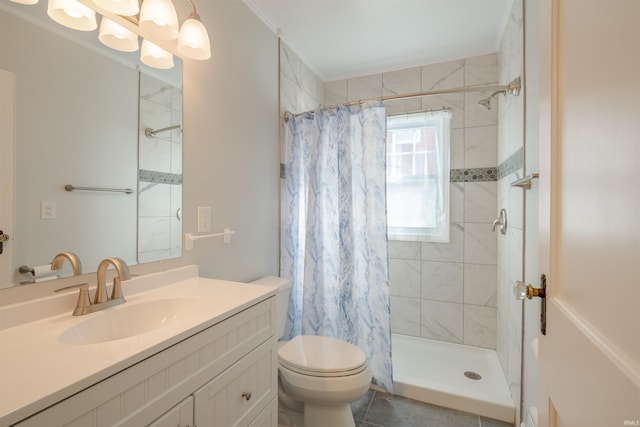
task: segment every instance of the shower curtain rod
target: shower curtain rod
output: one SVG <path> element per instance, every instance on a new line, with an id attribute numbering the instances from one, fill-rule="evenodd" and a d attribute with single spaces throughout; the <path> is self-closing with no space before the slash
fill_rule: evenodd
<path id="1" fill-rule="evenodd" d="M 509 93 L 515 96 L 519 95 L 521 87 L 521 80 L 519 76 L 506 85 L 498 85 L 478 86 L 443 89 L 399 95 L 392 95 L 380 97 L 364 99 L 341 104 L 345 106 L 351 106 L 373 101 L 383 101 L 419 97 L 433 95 L 454 93 L 477 92 L 485 92 L 494 91 L 494 95 L 502 92 L 505 94 Z M 285 110 L 284 117 L 284 121 L 288 122 L 291 113 Z M 336 108 L 337 104 L 330 106 L 324 107 L 321 109 L 329 109 Z"/>

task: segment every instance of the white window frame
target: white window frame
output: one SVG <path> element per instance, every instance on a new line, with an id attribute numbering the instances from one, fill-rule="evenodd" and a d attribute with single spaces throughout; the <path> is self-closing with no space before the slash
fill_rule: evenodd
<path id="1" fill-rule="evenodd" d="M 435 111 L 387 116 L 387 132 L 391 131 L 424 128 L 434 128 L 436 147 L 434 153 L 416 152 L 411 153 L 414 157 L 414 165 L 416 155 L 431 155 L 435 164 L 436 192 L 435 227 L 395 226 L 388 225 L 388 239 L 402 241 L 449 242 L 450 221 L 449 204 L 450 172 L 450 124 L 451 114 L 449 110 Z M 394 161 L 390 157 L 390 141 L 387 141 L 387 187 L 389 188 L 391 181 L 391 165 Z M 433 179 L 433 175 L 423 175 L 423 180 Z M 389 205 L 387 205 L 387 213 L 391 212 Z"/>

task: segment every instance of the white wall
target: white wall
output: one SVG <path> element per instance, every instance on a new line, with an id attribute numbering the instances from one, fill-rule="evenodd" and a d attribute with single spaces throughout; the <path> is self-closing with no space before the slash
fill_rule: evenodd
<path id="1" fill-rule="evenodd" d="M 278 271 L 278 183 L 279 171 L 278 148 L 278 39 L 243 3 L 236 0 L 217 0 L 198 3 L 198 12 L 211 38 L 212 60 L 202 62 L 185 60 L 183 84 L 184 96 L 184 161 L 183 204 L 184 232 L 196 232 L 197 206 L 208 206 L 212 207 L 212 231 L 217 232 L 227 227 L 236 231 L 230 244 L 224 244 L 221 238 L 196 241 L 193 250 L 185 253 L 184 262 L 198 262 L 202 276 L 247 281 L 266 275 L 275 275 Z"/>

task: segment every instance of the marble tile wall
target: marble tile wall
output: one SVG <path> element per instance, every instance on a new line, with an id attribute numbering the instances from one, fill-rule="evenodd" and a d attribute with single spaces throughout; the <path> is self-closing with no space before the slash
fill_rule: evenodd
<path id="1" fill-rule="evenodd" d="M 138 262 L 147 262 L 181 256 L 181 247 L 182 223 L 178 211 L 182 206 L 182 132 L 176 129 L 158 134 L 150 139 L 144 133 L 145 128 L 160 129 L 182 123 L 182 90 L 152 77 L 141 73 L 140 78 L 140 112 L 138 192 Z"/>
<path id="2" fill-rule="evenodd" d="M 324 91 L 324 85 L 322 81 L 282 40 L 280 43 L 280 114 L 282 115 L 287 111 L 291 113 L 298 113 L 313 110 L 323 105 Z"/>
<path id="3" fill-rule="evenodd" d="M 286 163 L 286 158 L 282 157 L 285 152 L 284 146 L 288 129 L 285 123 L 282 119 L 286 113 L 291 113 L 295 114 L 314 110 L 322 106 L 324 99 L 324 83 L 281 39 L 280 42 L 280 109 L 281 139 L 280 143 L 281 147 L 280 151 L 281 155 L 280 162 L 282 164 Z"/>
<path id="4" fill-rule="evenodd" d="M 498 109 L 488 110 L 478 105 L 479 100 L 492 93 L 448 94 L 390 101 L 385 102 L 388 113 L 395 114 L 446 107 L 452 109 L 451 157 L 452 181 L 450 185 L 450 204 L 451 234 L 449 243 L 431 243 L 390 241 L 389 248 L 392 332 L 490 348 L 496 347 L 496 305 L 497 257 L 496 234 L 491 231 L 491 223 L 496 218 L 497 188 L 497 159 Z M 374 75 L 324 83 L 324 104 L 329 105 L 395 94 L 404 94 L 444 88 L 496 84 L 498 80 L 498 54 L 481 56 Z M 482 179 L 463 178 L 464 171 L 482 175 Z"/>
<path id="5" fill-rule="evenodd" d="M 523 126 L 524 108 L 524 92 L 519 96 L 500 96 L 498 100 L 499 119 L 498 136 L 498 209 L 506 208 L 509 223 L 507 235 L 498 235 L 497 250 L 498 267 L 497 310 L 498 325 L 497 334 L 497 352 L 516 407 L 516 420 L 520 420 L 522 319 L 522 302 L 515 299 L 512 290 L 516 281 L 523 279 L 523 229 L 524 209 L 523 202 L 524 190 L 510 186 L 511 182 L 523 176 L 524 154 Z M 507 84 L 515 77 L 522 76 L 523 64 L 523 18 L 521 1 L 514 1 L 499 51 L 499 78 L 501 84 Z"/>

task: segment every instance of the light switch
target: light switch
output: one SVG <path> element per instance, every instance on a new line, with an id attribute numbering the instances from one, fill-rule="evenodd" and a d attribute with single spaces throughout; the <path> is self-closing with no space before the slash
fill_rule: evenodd
<path id="1" fill-rule="evenodd" d="M 55 219 L 56 213 L 56 205 L 54 201 L 41 201 L 41 204 L 40 219 L 45 220 L 51 220 Z"/>

